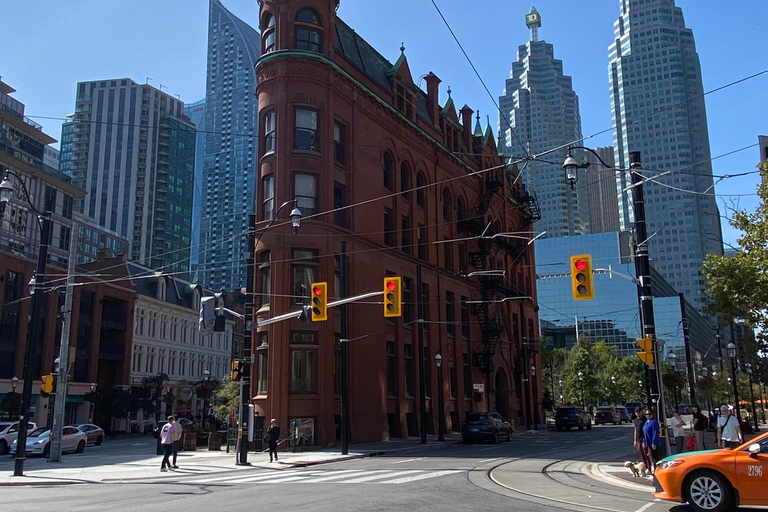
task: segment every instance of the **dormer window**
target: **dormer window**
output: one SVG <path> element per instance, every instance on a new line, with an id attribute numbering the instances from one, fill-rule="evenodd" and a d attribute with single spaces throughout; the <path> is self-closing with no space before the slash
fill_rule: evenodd
<path id="1" fill-rule="evenodd" d="M 409 119 L 413 120 L 414 116 L 414 95 L 401 84 L 399 82 L 396 86 L 396 108 Z"/>
<path id="2" fill-rule="evenodd" d="M 264 18 L 262 26 L 263 40 L 263 54 L 269 53 L 275 50 L 276 37 L 275 26 L 275 18 L 271 14 L 267 13 Z"/>
<path id="3" fill-rule="evenodd" d="M 296 19 L 296 24 L 295 28 L 296 36 L 296 49 L 305 50 L 320 53 L 321 49 L 321 36 L 322 28 L 317 14 L 312 9 L 306 8 L 298 12 Z"/>

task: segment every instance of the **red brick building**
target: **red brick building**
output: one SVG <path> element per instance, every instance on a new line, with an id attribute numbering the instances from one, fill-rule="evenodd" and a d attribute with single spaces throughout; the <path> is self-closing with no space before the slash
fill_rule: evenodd
<path id="1" fill-rule="evenodd" d="M 501 157 L 489 126 L 483 129 L 467 105 L 458 110 L 450 96 L 440 105 L 439 77 L 430 72 L 425 77 L 426 93 L 414 81 L 403 49 L 393 65 L 336 16 L 339 0 L 261 0 L 262 57 L 257 63 L 259 114 L 258 230 L 264 229 L 284 202 L 296 199 L 304 217 L 297 235 L 292 232 L 286 206 L 256 246 L 256 320 L 261 320 L 298 309 L 308 300 L 310 283 L 326 280 L 331 301 L 340 296 L 340 244 L 345 241 L 348 265 L 347 297 L 381 290 L 384 276 L 403 276 L 403 316 L 385 320 L 380 298 L 351 304 L 348 317 L 351 441 L 358 442 L 419 435 L 419 370 L 417 302 L 420 293 L 426 307 L 424 317 L 428 434 L 437 432 L 437 388 L 444 386 L 446 430 L 458 430 L 466 412 L 496 410 L 518 422 L 541 401 L 541 382 L 528 387 L 531 364 L 540 367 L 533 251 L 527 249 L 537 211 L 535 201 L 518 182 L 518 171 Z M 260 417 L 275 417 L 283 426 L 300 419 L 310 444 L 325 445 L 337 439 L 340 408 L 339 342 L 342 321 L 337 309 L 330 309 L 329 321 L 308 324 L 293 320 L 260 327 L 253 338 L 252 396 Z M 443 382 L 438 382 L 434 356 L 442 355 Z M 423 287 L 416 290 L 416 268 L 421 267 Z M 505 270 L 505 276 L 491 276 L 488 270 Z M 475 393 L 475 383 L 484 385 L 483 393 Z M 491 235 L 515 232 L 515 237 Z"/>

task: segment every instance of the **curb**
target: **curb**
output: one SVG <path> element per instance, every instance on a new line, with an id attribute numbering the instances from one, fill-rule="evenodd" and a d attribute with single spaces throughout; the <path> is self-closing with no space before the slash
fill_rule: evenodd
<path id="1" fill-rule="evenodd" d="M 647 485 L 628 481 L 612 475 L 605 471 L 602 467 L 605 464 L 595 463 L 589 463 L 583 467 L 583 473 L 597 480 L 602 481 L 615 486 L 631 490 L 643 492 L 653 492 L 654 489 L 652 484 Z"/>

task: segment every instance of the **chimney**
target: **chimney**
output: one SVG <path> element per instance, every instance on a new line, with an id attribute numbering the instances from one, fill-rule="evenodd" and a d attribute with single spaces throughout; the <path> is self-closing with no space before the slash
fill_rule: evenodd
<path id="1" fill-rule="evenodd" d="M 469 106 L 465 104 L 460 111 L 460 113 L 462 120 L 462 133 L 464 142 L 469 153 L 474 153 L 473 147 L 472 140 L 473 135 L 472 124 L 472 116 L 474 112 Z"/>
<path id="2" fill-rule="evenodd" d="M 440 109 L 439 102 L 439 85 L 441 81 L 435 74 L 430 71 L 428 75 L 424 78 L 427 84 L 427 99 L 429 112 L 432 120 L 435 126 L 438 126 L 439 122 L 439 113 Z"/>

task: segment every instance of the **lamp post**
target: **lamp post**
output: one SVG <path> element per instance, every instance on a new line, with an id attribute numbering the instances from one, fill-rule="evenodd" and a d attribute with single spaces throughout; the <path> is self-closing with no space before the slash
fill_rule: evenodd
<path id="1" fill-rule="evenodd" d="M 757 415 L 756 406 L 754 395 L 752 377 L 752 366 L 749 362 L 745 364 L 746 371 L 748 375 L 749 380 L 750 394 L 754 427 L 755 432 L 760 432 Z"/>
<path id="2" fill-rule="evenodd" d="M 35 209 L 23 180 L 19 175 L 6 169 L 6 176 L 0 184 L 0 204 L 5 205 L 10 201 L 14 191 L 10 176 L 14 176 L 20 184 L 26 200 L 33 213 L 37 216 L 41 234 L 36 272 L 32 282 L 34 283 L 29 328 L 24 361 L 22 397 L 17 444 L 21 449 L 16 451 L 14 467 L 14 476 L 24 476 L 25 450 L 26 443 L 33 384 L 34 358 L 38 348 L 42 345 L 44 332 L 43 327 L 44 322 L 42 314 L 44 309 L 45 295 L 44 289 L 46 264 L 51 227 L 50 212 L 46 211 L 41 214 Z"/>
<path id="3" fill-rule="evenodd" d="M 736 413 L 737 420 L 741 421 L 739 402 L 738 387 L 736 375 L 737 363 L 737 345 L 732 341 L 727 344 L 727 352 L 731 362 L 731 375 L 734 399 L 734 406 Z"/>
<path id="4" fill-rule="evenodd" d="M 89 423 L 93 423 L 93 419 L 95 404 L 92 400 L 90 403 L 89 410 Z M 96 389 L 97 385 L 96 383 L 91 383 L 90 386 L 90 393 L 94 393 Z"/>
<path id="5" fill-rule="evenodd" d="M 538 431 L 539 417 L 539 404 L 537 391 L 536 368 L 533 364 L 530 367 L 530 378 L 532 382 L 532 386 L 533 398 L 532 402 L 533 406 L 533 429 Z"/>
<path id="6" fill-rule="evenodd" d="M 563 383 L 562 379 L 560 379 L 558 380 L 559 388 L 559 393 L 561 405 L 563 405 Z"/>
<path id="7" fill-rule="evenodd" d="M 611 403 L 615 405 L 616 401 L 616 377 L 612 375 L 611 380 L 612 384 L 611 395 Z"/>
<path id="8" fill-rule="evenodd" d="M 207 422 L 209 417 L 208 412 L 207 400 L 209 393 L 209 389 L 210 371 L 206 368 L 203 372 L 203 379 L 204 383 L 203 385 L 204 389 L 203 404 L 203 425 Z"/>
<path id="9" fill-rule="evenodd" d="M 584 397 L 583 384 L 584 376 L 582 372 L 578 372 L 578 378 L 580 382 L 581 403 L 583 408 L 585 407 Z"/>
<path id="10" fill-rule="evenodd" d="M 256 214 L 249 215 L 248 245 L 245 262 L 246 266 L 246 284 L 245 329 L 243 339 L 243 357 L 241 362 L 244 368 L 242 374 L 240 396 L 240 420 L 238 426 L 237 460 L 236 465 L 248 465 L 248 449 L 247 434 L 249 427 L 251 386 L 252 330 L 254 307 L 253 303 L 255 280 L 255 273 L 254 269 L 256 248 L 265 232 L 275 223 L 281 210 L 289 204 L 295 205 L 290 215 L 294 235 L 298 232 L 302 216 L 301 212 L 298 206 L 298 199 L 293 199 L 285 202 L 277 209 L 269 223 L 256 235 Z"/>
<path id="11" fill-rule="evenodd" d="M 19 378 L 15 376 L 11 379 L 12 391 L 13 396 L 14 394 L 14 399 L 15 399 L 16 389 Z M 8 411 L 12 418 L 13 417 L 15 413 L 16 408 L 15 404 L 15 400 L 14 401 L 14 405 L 11 411 Z"/>
<path id="12" fill-rule="evenodd" d="M 435 361 L 437 369 L 438 377 L 438 434 L 439 432 L 438 441 L 445 441 L 444 434 L 445 428 L 444 405 L 443 379 L 442 368 L 442 357 L 440 353 L 435 354 Z"/>

